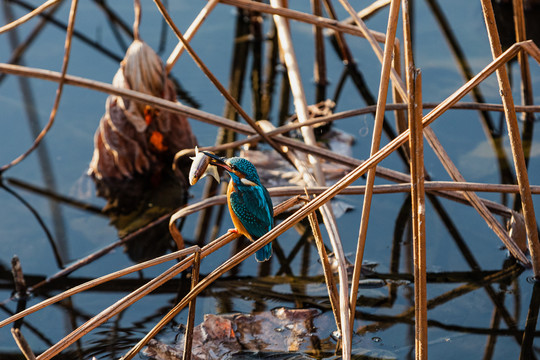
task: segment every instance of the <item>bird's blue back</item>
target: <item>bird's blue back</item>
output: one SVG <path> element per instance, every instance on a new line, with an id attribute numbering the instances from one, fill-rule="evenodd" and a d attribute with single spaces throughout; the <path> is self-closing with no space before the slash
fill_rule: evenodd
<path id="1" fill-rule="evenodd" d="M 261 237 L 273 228 L 274 222 L 274 218 L 273 207 L 271 198 L 267 190 L 261 183 L 256 169 L 253 164 L 247 160 L 239 157 L 230 158 L 228 163 L 244 174 L 244 178 L 257 185 L 250 185 L 244 184 L 236 174 L 230 173 L 232 182 L 234 183 L 235 191 L 231 193 L 230 198 L 231 208 L 253 240 L 255 240 Z M 258 261 L 264 261 L 270 258 L 272 251 L 271 244 L 268 244 L 256 253 L 256 257 Z"/>

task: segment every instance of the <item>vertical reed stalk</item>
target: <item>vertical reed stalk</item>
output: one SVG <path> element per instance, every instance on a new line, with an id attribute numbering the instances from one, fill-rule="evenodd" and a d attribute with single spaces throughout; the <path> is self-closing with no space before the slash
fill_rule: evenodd
<path id="1" fill-rule="evenodd" d="M 316 95 L 315 102 L 318 103 L 326 99 L 326 88 L 327 84 L 325 51 L 325 47 L 323 35 L 323 29 L 317 26 L 314 26 L 315 48 L 315 55 L 314 76 L 316 88 Z M 314 16 L 322 17 L 321 0 L 311 0 L 312 11 Z"/>
<path id="2" fill-rule="evenodd" d="M 311 212 L 308 217 L 313 234 L 323 269 L 325 280 L 326 283 L 330 301 L 336 323 L 337 329 L 341 329 L 341 322 L 339 306 L 339 297 L 333 273 L 324 244 L 317 218 L 314 212 Z"/>
<path id="3" fill-rule="evenodd" d="M 196 305 L 196 296 L 189 302 L 188 317 L 185 336 L 184 341 L 184 347 L 183 360 L 191 360 L 191 351 L 193 340 L 193 333 L 195 317 Z M 198 284 L 199 280 L 201 254 L 198 250 L 194 255 L 193 267 L 192 271 L 192 275 L 191 290 Z"/>
<path id="4" fill-rule="evenodd" d="M 522 105 L 532 105 L 534 102 L 529 63 L 526 51 L 520 51 L 518 54 L 518 62 L 520 66 L 521 76 L 521 101 Z M 534 126 L 535 118 L 533 113 L 523 113 L 522 118 L 523 122 L 522 137 L 524 156 L 526 166 L 528 166 L 532 144 Z M 523 0 L 513 0 L 514 21 L 516 36 L 516 42 L 520 42 L 527 39 L 523 4 Z M 516 196 L 514 201 L 514 209 L 519 209 L 520 197 Z"/>
<path id="5" fill-rule="evenodd" d="M 342 354 L 344 359 L 350 359 L 351 353 L 351 339 L 350 328 L 346 325 L 349 323 L 348 280 L 345 265 L 345 257 L 335 219 L 330 204 L 326 204 L 320 207 L 320 211 L 329 236 L 330 241 L 338 262 L 338 268 L 340 288 L 340 307 L 341 312 L 343 347 Z M 308 121 L 309 117 L 305 95 L 293 46 L 287 21 L 284 17 L 278 15 L 274 15 L 274 20 L 278 33 L 278 37 L 291 84 L 291 89 L 298 120 L 301 123 Z M 295 162 L 306 183 L 310 186 L 325 184 L 325 178 L 320 165 L 318 158 L 308 154 L 307 159 L 313 168 L 315 180 L 309 173 L 304 165 L 302 160 Z M 316 146 L 316 140 L 312 128 L 305 126 L 300 129 L 305 142 L 309 145 Z M 282 0 L 271 0 L 270 3 L 272 7 L 282 7 Z"/>
<path id="6" fill-rule="evenodd" d="M 409 106 L 409 111 L 411 163 L 411 188 L 413 231 L 414 272 L 415 308 L 415 352 L 417 360 L 427 360 L 428 343 L 427 307 L 426 258 L 425 225 L 425 204 L 423 148 L 422 114 L 421 72 L 410 66 L 408 70 Z"/>
<path id="7" fill-rule="evenodd" d="M 498 81 L 505 114 L 518 184 L 520 188 L 520 193 L 527 234 L 529 249 L 531 256 L 534 275 L 536 278 L 540 278 L 540 246 L 538 235 L 534 208 L 530 188 L 527 170 L 514 105 L 512 91 L 505 66 L 499 66 L 496 71 Z M 495 22 L 492 4 L 489 0 L 481 0 L 483 12 L 493 57 L 495 59 L 502 54 L 502 50 Z"/>
<path id="8" fill-rule="evenodd" d="M 387 97 L 392 61 L 392 55 L 394 46 L 394 42 L 398 21 L 400 0 L 392 0 L 390 10 L 387 27 L 387 33 L 384 51 L 382 68 L 379 86 L 379 90 L 371 148 L 371 157 L 379 150 Z M 368 169 L 368 171 L 360 226 L 357 245 L 354 269 L 351 287 L 350 305 L 351 313 L 349 326 L 352 331 L 354 323 L 357 296 L 367 232 L 372 196 L 372 192 L 376 173 L 374 167 Z"/>
<path id="9" fill-rule="evenodd" d="M 424 164 L 422 109 L 422 95 L 421 72 L 415 68 L 414 61 L 409 13 L 409 0 L 404 0 L 402 6 L 405 65 L 406 65 L 406 79 L 408 94 L 409 141 L 410 155 L 411 189 L 413 240 L 415 320 L 415 359 L 420 360 L 427 360 L 428 356 L 427 294 L 426 268 L 425 213 Z"/>
<path id="10" fill-rule="evenodd" d="M 64 48 L 64 56 L 61 71 L 61 75 L 55 97 L 54 103 L 49 117 L 49 121 L 36 138 L 31 146 L 22 154 L 8 164 L 5 165 L 0 168 L 0 175 L 6 170 L 19 163 L 24 159 L 32 152 L 36 149 L 48 132 L 54 123 L 56 115 L 62 95 L 63 88 L 71 51 L 72 36 L 74 31 L 74 27 L 78 3 L 78 0 L 72 0 L 71 4 Z M 55 4 L 52 1 L 50 5 Z"/>

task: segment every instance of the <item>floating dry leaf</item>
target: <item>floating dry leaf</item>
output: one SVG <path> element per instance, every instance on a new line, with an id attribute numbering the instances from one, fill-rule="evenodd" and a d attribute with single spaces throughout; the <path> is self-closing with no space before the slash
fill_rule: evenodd
<path id="1" fill-rule="evenodd" d="M 303 352 L 312 350 L 313 339 L 320 344 L 313 321 L 320 313 L 313 309 L 296 309 L 278 308 L 274 310 L 253 314 L 205 315 L 204 322 L 195 327 L 193 334 L 192 359 L 196 360 L 221 359 L 238 352 L 243 351 L 278 352 L 286 353 L 299 351 Z M 183 338 L 177 344 L 170 346 L 155 340 L 151 341 L 145 351 L 145 355 L 161 360 L 182 359 Z"/>

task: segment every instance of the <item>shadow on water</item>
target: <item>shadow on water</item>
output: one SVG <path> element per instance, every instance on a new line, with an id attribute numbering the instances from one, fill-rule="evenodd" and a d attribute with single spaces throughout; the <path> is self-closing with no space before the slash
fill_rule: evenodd
<path id="1" fill-rule="evenodd" d="M 49 244 L 36 247 L 31 258 L 23 248 L 29 242 L 8 240 L 0 262 L 0 309 L 6 317 L 38 301 L 103 275 L 105 270 L 122 268 L 176 249 L 167 227 L 170 214 L 194 198 L 206 198 L 224 190 L 213 182 L 189 190 L 167 163 L 157 174 L 95 182 L 95 196 L 72 195 L 71 166 L 60 167 L 54 147 L 64 136 L 80 136 L 78 128 L 57 126 L 59 132 L 72 132 L 42 143 L 34 156 L 21 164 L 22 172 L 1 176 L 2 201 L 12 203 L 20 224 L 0 223 L 0 227 L 17 228 L 16 236 L 47 239 Z M 506 255 L 503 249 L 477 244 L 489 236 L 466 207 L 429 193 L 429 247 L 432 255 L 427 275 L 430 354 L 435 358 L 490 359 L 506 359 L 520 353 L 520 359 L 539 358 L 537 320 L 540 303 L 540 284 L 526 280 L 531 273 Z M 311 228 L 305 221 L 274 242 L 274 257 L 264 264 L 245 262 L 218 279 L 198 297 L 197 325 L 207 314 L 266 313 L 276 308 L 315 309 L 311 340 L 300 352 L 268 353 L 267 359 L 338 358 L 339 342 Z M 353 359 L 414 359 L 414 303 L 410 196 L 381 196 L 374 218 L 373 244 L 364 267 L 355 316 Z M 291 121 L 290 89 L 279 58 L 277 39 L 270 17 L 252 11 L 238 10 L 233 22 L 229 12 L 211 19 L 231 33 L 231 66 L 229 70 L 229 93 L 251 110 L 255 119 L 273 119 L 277 125 Z M 315 103 L 326 100 L 326 94 L 331 93 L 337 110 L 376 104 L 375 89 L 379 70 L 354 59 L 361 47 L 357 41 L 338 33 L 315 34 L 316 72 L 305 71 L 316 81 L 308 91 Z M 58 359 L 120 358 L 190 290 L 191 278 L 184 274 L 177 280 L 166 283 L 138 304 L 110 320 L 59 355 Z M 131 277 L 116 279 L 92 289 L 14 324 L 24 332 L 35 352 L 43 351 L 120 297 L 147 283 L 161 271 L 146 269 Z M 104 44 L 88 31 L 76 30 L 73 37 L 90 54 L 99 54 L 117 64 L 109 69 L 112 74 L 132 40 L 131 15 L 123 12 L 131 7 L 95 0 L 93 9 L 84 9 L 105 23 L 111 36 Z M 19 28 L 8 32 L 0 45 L 2 61 L 21 65 L 41 63 L 26 54 L 36 47 L 40 48 L 39 33 L 52 28 L 65 31 L 65 3 L 51 8 L 19 34 Z M 515 183 L 513 169 L 504 141 L 505 132 L 496 112 L 478 111 L 478 120 L 497 170 L 481 179 L 488 182 Z M 35 81 L 18 76 L 16 84 L 3 74 L 0 78 L 1 98 L 22 103 L 19 116 L 26 119 L 33 139 L 39 132 L 43 91 Z M 410 2 L 433 18 L 456 61 L 455 70 L 466 81 L 475 75 L 462 42 L 451 29 L 455 11 L 447 15 L 437 0 Z M 181 224 L 187 244 L 204 245 L 226 230 L 228 218 L 225 207 L 205 210 Z M 179 101 L 217 113 L 221 105 L 198 80 L 171 73 Z M 361 200 L 357 197 L 347 200 L 357 208 L 340 216 L 339 222 L 346 229 L 347 251 L 354 251 Z M 151 43 L 163 58 L 177 42 L 163 27 L 142 22 L 142 33 L 158 28 L 156 40 Z M 159 340 L 169 344 L 182 335 L 188 311 L 183 311 L 160 335 Z M 5 360 L 22 358 L 7 329 L 0 329 L 0 357 Z M 20 0 L 1 1 L 6 24 L 34 6 Z M 385 117 L 384 132 L 392 140 L 403 128 L 403 115 L 398 111 Z M 85 171 L 91 155 L 91 145 L 75 151 L 73 165 L 79 173 Z M 313 12 L 336 19 L 342 16 L 329 0 L 317 1 Z M 222 251 L 203 263 L 202 278 L 229 256 Z M 23 281 L 14 281 L 9 262 L 20 251 Z M 233 131 L 213 130 L 217 145 L 237 140 Z M 530 150 L 535 129 L 529 116 L 522 129 Z M 393 161 L 401 167 L 408 167 L 408 154 L 404 147 Z M 192 123 L 195 136 L 207 139 L 208 128 Z M 225 59 L 212 59 L 212 65 L 225 77 Z M 478 87 L 471 95 L 475 102 L 484 103 L 486 96 Z M 358 142 L 353 149 L 356 156 L 365 157 L 366 145 Z M 260 358 L 266 355 L 243 351 L 233 358 Z M 238 116 L 229 104 L 223 110 L 224 117 L 237 120 Z M 385 15 L 373 15 L 373 25 L 385 24 Z M 246 246 L 244 239 L 231 246 L 231 254 Z M 343 124 L 346 131 L 358 131 L 358 122 Z M 202 48 L 215 45 L 210 38 L 195 44 Z M 421 53 L 419 59 L 437 62 L 440 58 Z M 301 58 L 307 59 L 312 45 L 304 45 Z M 104 105 L 90 115 L 98 123 Z M 195 15 L 201 4 L 184 4 Z M 342 126 L 338 123 L 320 128 L 320 133 Z M 111 251 L 123 245 L 127 257 Z M 470 135 L 470 141 L 482 142 L 480 133 Z M 426 31 L 426 24 L 415 22 L 416 30 Z M 36 224 L 38 229 L 27 235 L 24 229 Z M 39 263 L 54 263 L 42 271 Z M 50 329 L 52 320 L 63 325 Z M 67 108 L 64 118 L 75 117 Z M 82 241 L 92 241 L 79 251 Z M 510 10 L 500 4 L 503 15 Z M 90 132 L 84 139 L 92 145 Z M 539 173 L 532 168 L 531 179 Z M 501 204 L 509 202 L 504 194 Z M 107 240 L 95 239 L 106 234 Z"/>

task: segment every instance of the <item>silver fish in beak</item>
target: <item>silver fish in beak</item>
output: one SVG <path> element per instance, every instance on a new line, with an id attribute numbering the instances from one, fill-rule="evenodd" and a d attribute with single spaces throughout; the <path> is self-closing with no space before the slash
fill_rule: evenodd
<path id="1" fill-rule="evenodd" d="M 196 184 L 199 180 L 203 178 L 207 175 L 214 177 L 219 184 L 220 180 L 220 177 L 216 166 L 211 164 L 210 161 L 211 159 L 203 152 L 199 152 L 198 147 L 195 147 L 195 156 L 189 158 L 193 160 L 192 164 L 190 168 L 189 177 L 189 181 L 190 185 Z"/>

